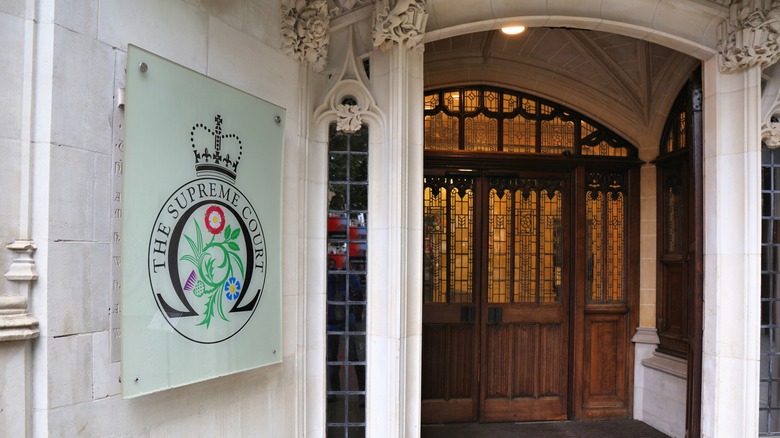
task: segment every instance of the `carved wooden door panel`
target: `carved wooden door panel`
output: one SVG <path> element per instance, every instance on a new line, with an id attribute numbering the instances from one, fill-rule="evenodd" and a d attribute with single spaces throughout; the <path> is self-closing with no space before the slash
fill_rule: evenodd
<path id="1" fill-rule="evenodd" d="M 482 332 L 481 421 L 526 421 L 567 419 L 568 356 L 568 276 L 569 230 L 566 180 L 559 176 L 518 176 L 490 176 L 486 178 L 486 249 L 484 253 L 486 272 L 483 282 L 481 324 Z"/>
<path id="2" fill-rule="evenodd" d="M 567 415 L 568 361 L 569 234 L 568 177 L 554 174 L 514 175 L 495 175 L 475 173 L 466 175 L 425 176 L 424 236 L 422 422 L 481 421 L 520 421 L 566 419 Z"/>
<path id="3" fill-rule="evenodd" d="M 457 175 L 437 176 L 427 175 L 425 179 L 424 211 L 423 293 L 422 422 L 430 423 L 476 421 L 479 392 L 477 384 L 479 333 L 476 293 L 478 281 L 479 245 L 479 216 L 475 210 L 476 187 L 477 179 L 470 175 Z"/>

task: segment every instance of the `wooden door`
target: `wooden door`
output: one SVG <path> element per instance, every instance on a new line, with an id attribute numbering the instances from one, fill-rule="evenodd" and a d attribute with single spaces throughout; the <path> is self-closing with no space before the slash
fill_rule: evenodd
<path id="1" fill-rule="evenodd" d="M 568 211 L 565 180 L 560 177 L 538 176 L 497 176 L 485 177 L 487 203 L 485 227 L 487 244 L 483 254 L 486 270 L 481 298 L 482 354 L 480 416 L 482 421 L 526 421 L 567 419 L 568 357 L 568 259 Z"/>
<path id="2" fill-rule="evenodd" d="M 425 180 L 422 422 L 487 421 L 523 421 L 565 419 L 567 415 L 568 362 L 569 230 L 568 180 L 565 176 L 552 174 L 475 174 L 427 175 Z"/>

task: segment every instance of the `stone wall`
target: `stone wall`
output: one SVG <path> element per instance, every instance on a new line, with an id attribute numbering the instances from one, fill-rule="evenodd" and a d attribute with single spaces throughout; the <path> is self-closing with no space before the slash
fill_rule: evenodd
<path id="1" fill-rule="evenodd" d="M 284 363 L 130 400 L 120 399 L 117 300 L 112 244 L 121 206 L 121 162 L 123 111 L 119 106 L 119 90 L 124 84 L 127 44 L 138 46 L 287 109 L 285 141 L 285 198 L 297 200 L 296 165 L 289 155 L 297 145 L 299 65 L 279 51 L 279 1 L 113 0 L 27 2 L 19 0 L 0 2 L 0 107 L 0 184 L 0 237 L 4 243 L 30 238 L 38 248 L 33 256 L 39 277 L 32 284 L 28 311 L 40 321 L 40 337 L 31 341 L 0 343 L 0 363 L 15 382 L 31 382 L 28 390 L 3 386 L 1 405 L 23 407 L 16 417 L 0 414 L 0 434 L 10 431 L 10 436 L 297 436 L 296 412 L 297 276 L 285 278 L 283 295 Z M 5 280 L 0 287 L 0 295 L 18 295 L 19 285 Z M 12 251 L 0 251 L 0 263 L 6 268 L 15 256 Z M 285 233 L 285 247 L 296 248 L 295 229 Z M 29 229 L 25 228 L 25 203 L 29 203 Z M 24 155 L 29 154 L 30 172 L 24 171 Z M 297 218 L 287 216 L 285 223 L 297 223 Z M 296 214 L 293 207 L 284 214 Z"/>

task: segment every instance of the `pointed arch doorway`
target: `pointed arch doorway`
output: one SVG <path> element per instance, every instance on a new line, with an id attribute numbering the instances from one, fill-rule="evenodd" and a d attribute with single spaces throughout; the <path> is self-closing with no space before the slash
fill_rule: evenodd
<path id="1" fill-rule="evenodd" d="M 560 105 L 510 90 L 480 87 L 459 87 L 425 93 L 425 145 L 423 299 L 422 422 L 426 423 L 470 421 L 524 421 L 628 417 L 631 411 L 632 359 L 629 330 L 634 326 L 638 286 L 628 271 L 637 266 L 638 200 L 636 149 L 601 125 Z"/>

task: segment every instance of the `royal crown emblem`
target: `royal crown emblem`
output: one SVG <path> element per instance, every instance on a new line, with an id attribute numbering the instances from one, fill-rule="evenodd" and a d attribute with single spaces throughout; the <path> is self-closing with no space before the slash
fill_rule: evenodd
<path id="1" fill-rule="evenodd" d="M 216 123 L 213 131 L 204 124 L 200 123 L 193 126 L 191 132 L 191 142 L 195 160 L 195 168 L 197 176 L 214 176 L 226 178 L 232 182 L 236 179 L 238 166 L 243 152 L 242 142 L 236 134 L 222 134 L 222 121 L 221 115 L 217 114 L 215 118 Z M 209 149 L 213 142 L 213 149 Z M 223 148 L 228 152 L 225 154 Z"/>

